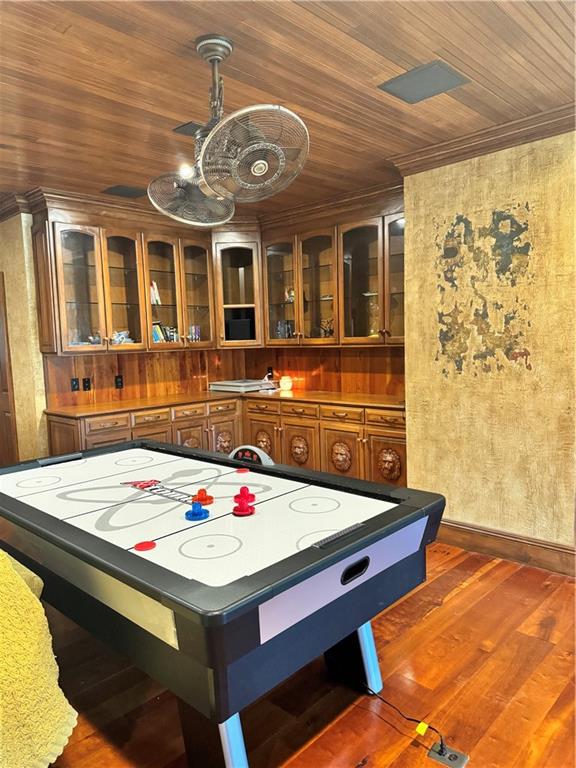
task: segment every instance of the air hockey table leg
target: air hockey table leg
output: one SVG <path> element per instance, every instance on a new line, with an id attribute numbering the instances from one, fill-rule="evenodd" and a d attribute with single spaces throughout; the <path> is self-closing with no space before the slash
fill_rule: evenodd
<path id="1" fill-rule="evenodd" d="M 236 713 L 223 723 L 218 725 L 224 758 L 226 768 L 249 768 L 248 760 L 245 747 L 240 718 L 239 714 Z"/>
<path id="2" fill-rule="evenodd" d="M 354 632 L 326 651 L 324 657 L 329 673 L 338 680 L 351 686 L 365 690 L 365 686 L 375 693 L 382 691 L 383 684 L 372 630 L 371 622 L 366 622 Z"/>
<path id="3" fill-rule="evenodd" d="M 238 712 L 222 723 L 216 724 L 179 699 L 179 711 L 188 764 L 192 768 L 250 768 L 245 747 L 240 717 Z"/>

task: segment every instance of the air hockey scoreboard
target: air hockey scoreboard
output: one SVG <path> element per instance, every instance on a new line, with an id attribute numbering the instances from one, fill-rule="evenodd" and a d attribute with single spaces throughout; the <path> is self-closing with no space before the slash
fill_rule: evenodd
<path id="1" fill-rule="evenodd" d="M 382 684 L 369 620 L 426 579 L 426 545 L 435 539 L 445 504 L 442 495 L 381 485 L 278 465 L 264 466 L 247 450 L 235 458 L 144 441 L 29 462 L 0 470 L 0 543 L 11 554 L 40 575 L 45 584 L 44 598 L 168 687 L 180 698 L 188 729 L 185 739 L 198 764 L 242 768 L 248 764 L 239 717 L 240 711 L 318 655 L 324 654 L 329 670 L 339 679 L 377 691 Z"/>

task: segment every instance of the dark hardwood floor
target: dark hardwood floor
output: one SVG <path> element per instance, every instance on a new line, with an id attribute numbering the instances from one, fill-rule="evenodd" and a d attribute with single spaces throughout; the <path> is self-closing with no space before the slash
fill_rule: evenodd
<path id="1" fill-rule="evenodd" d="M 374 627 L 385 687 L 382 694 L 411 716 L 422 718 L 439 728 L 451 745 L 471 755 L 470 768 L 574 768 L 574 579 L 437 543 L 429 548 L 429 581 L 375 619 Z M 417 768 L 436 765 L 425 756 L 435 735 L 417 736 L 410 724 L 379 700 L 328 684 L 322 661 L 318 659 L 242 714 L 251 768 L 322 768 Z M 186 768 L 175 697 L 54 610 L 47 607 L 64 691 L 80 713 L 79 722 L 64 753 L 55 764 L 59 768 Z"/>

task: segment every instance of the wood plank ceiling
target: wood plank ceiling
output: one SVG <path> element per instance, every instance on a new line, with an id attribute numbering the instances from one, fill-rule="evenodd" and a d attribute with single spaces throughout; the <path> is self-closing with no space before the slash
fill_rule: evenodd
<path id="1" fill-rule="evenodd" d="M 227 2 L 222 0 L 207 2 L 3 2 L 0 7 L 0 192 L 23 192 L 37 185 L 92 194 L 117 183 L 145 187 L 152 177 L 172 170 L 193 155 L 193 140 L 171 132 L 180 122 L 206 120 L 209 69 L 197 56 L 192 42 L 197 35 L 217 31 L 232 37 L 237 48 L 223 68 L 227 112 L 254 103 L 280 103 L 296 111 L 308 123 L 312 150 L 303 174 L 288 190 L 252 209 L 268 213 L 400 180 L 389 158 L 566 105 L 574 100 L 574 2 L 365 2 L 361 0 L 330 2 Z M 378 90 L 377 85 L 416 66 L 440 58 L 470 79 L 470 84 L 412 106 Z"/>

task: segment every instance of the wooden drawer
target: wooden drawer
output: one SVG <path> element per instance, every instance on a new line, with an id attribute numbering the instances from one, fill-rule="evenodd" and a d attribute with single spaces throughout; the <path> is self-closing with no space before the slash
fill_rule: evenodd
<path id="1" fill-rule="evenodd" d="M 387 428 L 405 430 L 405 415 L 400 411 L 390 411 L 371 409 L 366 409 L 365 414 L 366 423 L 376 425 Z"/>
<path id="2" fill-rule="evenodd" d="M 282 403 L 282 414 L 288 416 L 318 418 L 318 414 L 319 410 L 318 405 L 310 403 Z"/>
<path id="3" fill-rule="evenodd" d="M 172 434 L 172 429 L 171 425 L 167 425 L 163 423 L 158 425 L 152 424 L 142 425 L 133 429 L 132 434 L 133 439 L 146 439 L 155 440 L 160 442 L 171 443 L 173 439 Z"/>
<path id="4" fill-rule="evenodd" d="M 170 411 L 167 407 L 166 409 L 155 409 L 133 412 L 131 413 L 133 427 L 142 426 L 150 426 L 158 424 L 170 423 Z"/>
<path id="5" fill-rule="evenodd" d="M 118 444 L 130 441 L 132 438 L 130 431 L 111 431 L 107 433 L 95 434 L 86 437 L 84 443 L 85 443 L 84 447 L 87 449 L 97 448 L 115 444 Z"/>
<path id="6" fill-rule="evenodd" d="M 85 426 L 85 434 L 89 435 L 106 431 L 119 429 L 130 430 L 130 413 L 118 413 L 116 414 L 110 414 L 103 416 L 86 418 L 84 422 Z"/>
<path id="7" fill-rule="evenodd" d="M 336 405 L 332 406 L 326 405 L 320 405 L 320 414 L 322 419 L 339 421 L 344 422 L 362 423 L 364 419 L 364 409 L 360 408 L 340 406 Z"/>
<path id="8" fill-rule="evenodd" d="M 247 401 L 245 403 L 245 408 L 247 413 L 259 413 L 263 414 L 267 413 L 272 414 L 278 414 L 280 411 L 280 402 L 276 401 L 269 402 L 255 401 Z"/>
<path id="9" fill-rule="evenodd" d="M 207 406 L 205 402 L 190 404 L 171 408 L 172 420 L 174 421 L 205 416 L 207 412 Z"/>
<path id="10" fill-rule="evenodd" d="M 229 400 L 231 401 L 212 402 L 208 403 L 209 414 L 212 415 L 234 414 L 237 409 L 237 400 Z"/>

